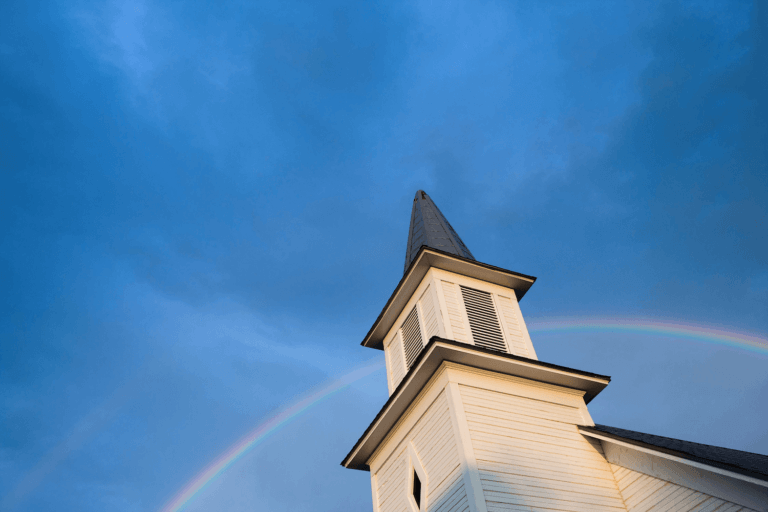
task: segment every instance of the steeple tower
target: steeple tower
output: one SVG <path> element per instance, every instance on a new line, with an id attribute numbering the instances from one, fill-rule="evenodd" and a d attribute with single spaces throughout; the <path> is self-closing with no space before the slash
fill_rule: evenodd
<path id="1" fill-rule="evenodd" d="M 608 377 L 538 361 L 518 304 L 536 278 L 477 262 L 427 193 L 418 190 L 412 211 L 404 275 L 361 345 L 384 350 L 390 397 L 341 464 L 347 468 L 370 471 L 374 512 L 496 512 L 501 511 L 636 512 L 654 510 L 768 512 L 768 457 L 593 424 L 587 405 L 611 381 Z"/>
<path id="2" fill-rule="evenodd" d="M 342 463 L 347 468 L 371 471 L 374 512 L 533 510 L 532 504 L 555 510 L 603 510 L 603 504 L 624 511 L 617 489 L 605 489 L 604 474 L 611 471 L 606 461 L 597 459 L 599 444 L 579 434 L 576 427 L 594 425 L 585 405 L 610 382 L 608 377 L 539 362 L 518 304 L 536 278 L 478 262 L 431 198 L 420 189 L 413 201 L 404 275 L 361 345 L 385 351 L 390 398 Z M 560 508 L 556 505 L 571 501 L 582 504 Z"/>

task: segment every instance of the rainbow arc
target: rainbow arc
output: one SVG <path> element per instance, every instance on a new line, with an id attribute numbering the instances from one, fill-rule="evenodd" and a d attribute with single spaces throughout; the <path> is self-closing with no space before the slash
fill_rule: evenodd
<path id="1" fill-rule="evenodd" d="M 662 336 L 673 338 L 683 339 L 746 350 L 768 356 L 768 338 L 757 334 L 739 330 L 724 326 L 652 318 L 634 317 L 561 317 L 530 321 L 528 328 L 530 333 L 579 332 L 624 332 Z"/>
<path id="2" fill-rule="evenodd" d="M 646 318 L 586 317 L 563 317 L 531 321 L 527 329 L 532 333 L 576 332 L 627 332 L 672 337 L 740 349 L 768 356 L 768 338 L 757 334 L 733 329 L 728 327 L 686 322 Z M 260 424 L 219 456 L 191 480 L 162 508 L 160 512 L 178 512 L 185 508 L 202 490 L 235 462 L 278 430 L 314 406 L 359 380 L 383 368 L 383 363 L 379 360 L 359 367 L 336 380 L 299 398 L 286 408 Z"/>

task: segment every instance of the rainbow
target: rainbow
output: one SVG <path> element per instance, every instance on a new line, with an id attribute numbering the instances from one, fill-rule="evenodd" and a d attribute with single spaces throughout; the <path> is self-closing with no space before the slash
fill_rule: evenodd
<path id="1" fill-rule="evenodd" d="M 220 475 L 235 462 L 277 430 L 323 400 L 344 389 L 356 381 L 373 373 L 385 366 L 378 357 L 375 363 L 369 362 L 321 388 L 304 395 L 291 405 L 263 422 L 231 446 L 222 454 L 193 478 L 162 508 L 162 512 L 176 512 L 182 510 L 199 492 Z"/>
<path id="2" fill-rule="evenodd" d="M 768 355 L 768 338 L 756 334 L 716 325 L 653 318 L 633 317 L 562 317 L 539 320 L 534 320 L 527 326 L 530 333 L 579 332 L 626 332 L 655 335 L 700 341 L 712 344 L 742 349 L 764 355 Z"/>
<path id="3" fill-rule="evenodd" d="M 528 330 L 533 333 L 578 332 L 627 332 L 656 335 L 694 340 L 742 349 L 768 356 L 768 337 L 715 325 L 638 317 L 629 318 L 613 317 L 562 317 L 532 321 L 528 326 Z M 179 512 L 205 487 L 252 448 L 256 446 L 271 434 L 326 398 L 342 390 L 354 382 L 382 368 L 384 363 L 377 361 L 358 368 L 316 391 L 309 393 L 273 417 L 263 422 L 232 446 L 198 474 L 171 500 L 162 508 L 161 512 Z"/>

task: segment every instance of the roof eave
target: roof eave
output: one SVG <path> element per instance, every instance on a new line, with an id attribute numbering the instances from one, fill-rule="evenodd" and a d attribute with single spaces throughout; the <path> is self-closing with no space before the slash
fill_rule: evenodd
<path id="1" fill-rule="evenodd" d="M 444 361 L 449 361 L 467 366 L 496 372 L 505 375 L 512 375 L 576 390 L 584 391 L 584 400 L 588 403 L 610 383 L 610 377 L 569 368 L 509 354 L 501 353 L 455 341 L 443 339 L 435 336 L 428 343 L 404 378 L 341 464 L 349 469 L 369 470 L 367 463 L 370 457 Z"/>
<path id="2" fill-rule="evenodd" d="M 644 442 L 594 428 L 586 426 L 579 426 L 579 431 L 584 435 L 610 442 L 614 442 L 626 445 L 648 452 L 652 452 L 666 458 L 676 459 L 681 462 L 692 463 L 695 465 L 707 466 L 710 470 L 719 473 L 724 472 L 729 475 L 755 483 L 764 487 L 768 487 L 768 476 L 736 466 L 699 457 L 694 456 L 687 453 L 678 451 Z"/>
<path id="3" fill-rule="evenodd" d="M 519 302 L 537 279 L 535 277 L 515 272 L 445 252 L 423 245 L 402 278 L 364 339 L 360 345 L 371 348 L 383 350 L 383 339 L 430 268 L 436 268 L 500 285 L 514 290 Z"/>

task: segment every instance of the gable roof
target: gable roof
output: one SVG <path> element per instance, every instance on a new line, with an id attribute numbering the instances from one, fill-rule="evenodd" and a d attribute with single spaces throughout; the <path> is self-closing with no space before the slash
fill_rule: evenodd
<path id="1" fill-rule="evenodd" d="M 411 263 L 416 257 L 421 247 L 425 246 L 472 260 L 475 259 L 471 253 L 434 202 L 423 190 L 417 190 L 414 200 L 411 217 L 404 269 L 404 274 L 408 269 Z"/>
<path id="2" fill-rule="evenodd" d="M 725 448 L 633 431 L 619 428 L 596 424 L 594 427 L 579 427 L 580 431 L 604 434 L 608 437 L 627 442 L 634 445 L 655 450 L 685 459 L 738 473 L 768 482 L 768 456 L 749 452 Z"/>

